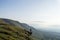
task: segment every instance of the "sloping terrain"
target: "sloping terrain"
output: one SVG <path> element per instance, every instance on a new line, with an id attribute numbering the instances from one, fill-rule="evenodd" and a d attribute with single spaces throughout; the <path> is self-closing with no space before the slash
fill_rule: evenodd
<path id="1" fill-rule="evenodd" d="M 18 26 L 14 24 L 9 21 L 6 21 L 9 19 L 6 20 L 0 19 L 0 40 L 33 40 L 33 38 L 32 38 L 30 33 L 28 33 L 30 32 L 26 30 L 20 26 Z"/>
<path id="2" fill-rule="evenodd" d="M 45 36 L 43 35 L 45 35 L 44 32 L 40 31 L 37 30 L 39 29 L 36 29 L 29 25 L 25 23 L 21 23 L 17 21 L 8 19 L 0 18 L 0 39 L 3 40 L 46 40 Z"/>
<path id="3" fill-rule="evenodd" d="M 42 32 L 37 31 L 36 29 L 32 27 L 25 23 L 20 23 L 20 22 L 8 19 L 6 19 L 0 18 L 0 23 L 3 22 L 1 23 L 9 24 L 13 26 L 17 26 L 18 27 L 23 28 L 28 31 L 30 31 L 31 28 L 32 32 L 32 36 L 31 34 L 32 38 L 34 38 L 34 40 L 40 40 L 44 38 Z"/>

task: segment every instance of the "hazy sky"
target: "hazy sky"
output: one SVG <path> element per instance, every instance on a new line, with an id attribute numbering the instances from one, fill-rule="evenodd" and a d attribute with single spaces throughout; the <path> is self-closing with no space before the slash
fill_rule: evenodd
<path id="1" fill-rule="evenodd" d="M 60 25 L 60 0 L 0 0 L 0 18 L 7 18 L 17 20 L 23 22 L 33 22 L 33 21 L 38 23 L 40 21 L 41 23 L 42 21 L 44 25 L 51 25 L 49 24 L 54 25 Z"/>

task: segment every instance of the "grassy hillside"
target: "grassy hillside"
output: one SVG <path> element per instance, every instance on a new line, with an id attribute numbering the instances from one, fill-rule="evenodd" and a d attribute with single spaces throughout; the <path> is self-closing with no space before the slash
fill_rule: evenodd
<path id="1" fill-rule="evenodd" d="M 40 39 L 44 37 L 43 36 L 42 33 L 40 33 L 34 28 L 25 23 L 21 23 L 17 21 L 8 19 L 0 18 L 0 24 L 3 23 L 4 24 L 9 24 L 11 26 L 17 27 L 24 28 L 25 32 L 27 29 L 27 31 L 31 31 L 29 30 L 32 29 L 32 35 L 31 35 L 33 39 L 36 40 L 42 40 Z M 5 26 L 6 26 L 7 25 L 5 25 Z M 33 38 L 33 37 L 34 37 L 35 38 Z"/>
<path id="2" fill-rule="evenodd" d="M 42 32 L 39 31 L 25 23 L 21 23 L 17 21 L 8 19 L 0 18 L 0 39 L 3 40 L 1 39 L 8 40 L 43 40 L 44 38 Z M 32 36 L 30 33 L 30 28 L 32 31 Z"/>
<path id="3" fill-rule="evenodd" d="M 32 40 L 31 36 L 28 36 L 31 34 L 27 33 L 29 32 L 24 29 L 17 26 L 14 26 L 9 24 L 3 23 L 1 20 L 0 25 L 0 40 Z"/>

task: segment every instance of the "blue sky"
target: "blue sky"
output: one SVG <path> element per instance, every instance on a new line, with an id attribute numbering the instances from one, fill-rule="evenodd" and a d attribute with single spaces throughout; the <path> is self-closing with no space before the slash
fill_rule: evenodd
<path id="1" fill-rule="evenodd" d="M 49 24 L 53 25 L 51 24 L 55 25 L 53 24 L 58 25 L 60 25 L 60 1 L 58 0 L 0 0 L 0 18 L 7 18 L 20 21 L 22 22 L 26 22 L 26 23 L 30 22 L 34 22 L 33 21 L 38 23 L 40 21 L 45 22 L 42 24 L 47 25 L 51 25 Z"/>

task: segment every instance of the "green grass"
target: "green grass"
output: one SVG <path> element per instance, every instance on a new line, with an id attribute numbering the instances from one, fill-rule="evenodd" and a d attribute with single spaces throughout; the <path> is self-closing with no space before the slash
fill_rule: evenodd
<path id="1" fill-rule="evenodd" d="M 29 33 L 23 28 L 22 28 L 8 24 L 3 24 L 5 25 L 1 24 L 0 27 L 0 40 L 33 40 L 31 36 L 28 36 L 28 35 Z M 25 34 L 25 32 L 28 33 L 28 34 Z"/>

